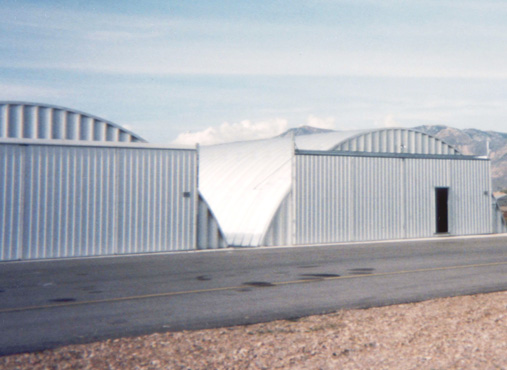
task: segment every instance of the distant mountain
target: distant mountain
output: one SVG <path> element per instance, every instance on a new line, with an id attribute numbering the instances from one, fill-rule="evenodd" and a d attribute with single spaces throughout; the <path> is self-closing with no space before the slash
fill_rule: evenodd
<path id="1" fill-rule="evenodd" d="M 483 131 L 476 129 L 466 129 L 462 130 L 446 126 L 436 125 L 425 125 L 414 127 L 414 129 L 436 137 L 455 147 L 464 155 L 470 155 L 483 156 L 487 155 L 487 143 L 489 140 L 489 147 L 490 151 L 489 156 L 491 160 L 492 174 L 492 183 L 494 191 L 507 189 L 507 133 L 503 133 L 492 131 Z M 334 130 L 321 129 L 309 126 L 304 126 L 296 128 L 292 128 L 279 136 L 285 136 L 289 135 L 293 132 L 297 136 L 319 133 L 331 132 Z"/>
<path id="2" fill-rule="evenodd" d="M 475 129 L 466 129 L 462 130 L 445 126 L 419 126 L 414 129 L 424 132 L 441 139 L 449 144 L 454 146 L 462 153 L 466 155 L 474 155 L 483 156 L 487 155 L 487 143 L 489 140 L 489 147 L 490 151 L 489 156 L 491 160 L 493 191 L 507 189 L 507 133 L 503 133 L 492 131 L 483 131 Z"/>

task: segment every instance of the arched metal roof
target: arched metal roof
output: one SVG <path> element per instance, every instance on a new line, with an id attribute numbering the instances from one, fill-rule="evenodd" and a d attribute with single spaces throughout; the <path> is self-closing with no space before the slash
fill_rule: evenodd
<path id="1" fill-rule="evenodd" d="M 199 191 L 212 210 L 225 236 L 228 245 L 241 246 L 256 246 L 261 243 L 272 219 L 284 197 L 290 191 L 292 159 L 294 151 L 292 138 L 276 138 L 268 140 L 261 140 L 201 147 L 199 154 Z"/>
<path id="2" fill-rule="evenodd" d="M 403 128 L 387 128 L 385 129 L 346 131 L 318 134 L 300 136 L 296 137 L 296 148 L 303 150 L 315 150 L 334 151 L 357 152 L 384 153 L 403 153 L 416 154 L 439 155 L 457 155 L 461 154 L 457 149 L 437 138 L 415 130 Z"/>
<path id="3" fill-rule="evenodd" d="M 29 139 L 104 142 L 147 142 L 143 138 L 116 124 L 98 117 L 72 109 L 53 105 L 25 102 L 14 102 L 0 102 L 0 139 Z"/>
<path id="4" fill-rule="evenodd" d="M 225 236 L 228 245 L 241 246 L 257 246 L 262 243 L 276 212 L 291 189 L 292 183 L 292 160 L 294 156 L 294 149 L 328 151 L 395 153 L 406 153 L 436 155 L 460 155 L 457 150 L 440 140 L 420 132 L 407 129 L 382 129 L 376 130 L 337 132 L 299 136 L 294 139 L 289 137 L 217 145 L 200 148 L 199 191 L 211 208 Z"/>

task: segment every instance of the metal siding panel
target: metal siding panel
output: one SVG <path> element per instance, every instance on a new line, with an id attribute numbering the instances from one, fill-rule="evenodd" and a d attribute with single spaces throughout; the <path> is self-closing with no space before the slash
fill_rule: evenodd
<path id="1" fill-rule="evenodd" d="M 25 195 L 27 199 L 25 203 L 25 233 L 23 259 L 48 258 L 110 254 L 114 251 L 113 243 L 114 201 L 114 151 L 110 149 L 34 146 L 28 148 Z"/>
<path id="2" fill-rule="evenodd" d="M 453 215 L 454 221 L 453 233 L 457 235 L 478 234 L 488 233 L 492 231 L 490 208 L 491 210 L 490 197 L 489 174 L 489 162 L 483 161 L 453 161 L 451 173 L 452 189 L 451 198 L 453 202 Z"/>
<path id="3" fill-rule="evenodd" d="M 165 150 L 146 150 L 118 149 L 120 154 L 119 181 L 120 185 L 119 194 L 120 201 L 119 222 L 120 227 L 118 233 L 119 253 L 134 253 L 194 249 L 195 243 L 195 230 L 194 217 L 196 196 L 195 167 L 195 152 L 191 151 Z M 184 195 L 189 192 L 189 196 Z"/>
<path id="4" fill-rule="evenodd" d="M 355 232 L 353 240 L 374 240 L 394 238 L 400 238 L 404 237 L 402 213 L 402 184 L 400 180 L 402 175 L 402 160 L 390 158 L 356 158 L 355 171 L 355 176 L 353 180 L 353 186 L 357 189 L 353 199 L 353 204 L 356 224 L 354 226 Z"/>
<path id="5" fill-rule="evenodd" d="M 198 196 L 196 186 L 196 151 L 164 149 L 95 148 L 52 145 L 21 146 L 4 144 L 0 146 L 0 163 L 3 176 L 0 182 L 0 240 L 2 247 L 0 256 L 1 260 L 68 257 L 75 256 L 108 255 L 116 253 L 136 253 L 173 250 L 195 249 L 195 203 Z"/>
<path id="6" fill-rule="evenodd" d="M 449 187 L 449 232 L 453 235 L 479 234 L 488 232 L 491 226 L 489 215 L 490 206 L 488 195 L 484 194 L 489 191 L 489 182 L 488 161 L 464 161 L 427 159 L 423 160 L 413 159 L 407 159 L 407 184 L 406 188 L 407 196 L 407 237 L 423 237 L 432 236 L 435 232 L 435 187 Z"/>
<path id="7" fill-rule="evenodd" d="M 24 180 L 23 172 L 24 164 L 24 147 L 16 145 L 1 145 L 0 148 L 0 244 L 0 260 L 12 260 L 19 259 L 21 255 L 23 228 L 22 230 L 23 204 L 23 192 L 22 192 Z"/>
<path id="8" fill-rule="evenodd" d="M 7 136 L 10 138 L 21 138 L 22 136 L 21 129 L 22 131 L 22 107 L 18 105 L 9 105 L 8 109 L 7 122 Z"/>
<path id="9" fill-rule="evenodd" d="M 80 122 L 79 133 L 79 140 L 88 141 L 92 141 L 93 121 L 91 118 L 83 115 L 80 115 L 79 122 Z"/>
<path id="10" fill-rule="evenodd" d="M 54 108 L 52 114 L 52 123 L 51 125 L 52 129 L 52 133 L 51 138 L 54 139 L 60 140 L 65 139 L 65 118 L 64 116 L 65 112 L 60 109 L 59 109 Z"/>
<path id="11" fill-rule="evenodd" d="M 349 220 L 348 215 L 349 191 L 350 187 L 349 180 L 350 162 L 352 158 L 348 157 L 301 156 L 296 156 L 296 168 L 295 199 L 296 237 L 295 244 L 320 243 L 327 243 L 349 239 Z"/>
<path id="12" fill-rule="evenodd" d="M 402 203 L 400 178 L 401 174 L 401 159 L 339 157 L 341 156 L 305 156 L 297 156 L 296 177 L 296 244 L 317 243 L 326 243 L 356 240 L 371 240 L 403 237 Z"/>
<path id="13" fill-rule="evenodd" d="M 36 108 L 33 106 L 29 106 L 27 105 L 23 107 L 23 114 L 22 137 L 25 138 L 36 138 L 36 131 L 35 112 L 34 112 Z"/>
<path id="14" fill-rule="evenodd" d="M 412 159 L 310 155 L 296 155 L 295 204 L 296 244 L 323 243 L 356 240 L 371 240 L 425 237 L 433 236 L 435 232 L 435 187 L 449 187 L 449 234 L 458 235 L 487 233 L 492 229 L 491 220 L 491 206 L 489 202 L 489 162 L 472 160 Z"/>
<path id="15" fill-rule="evenodd" d="M 45 107 L 38 107 L 37 126 L 37 131 L 38 135 L 37 138 L 44 139 L 49 139 L 52 137 L 51 132 L 51 119 L 52 109 Z"/>
<path id="16" fill-rule="evenodd" d="M 93 140 L 96 141 L 105 141 L 105 132 L 106 128 L 104 124 L 105 123 L 99 120 L 95 119 L 93 121 Z"/>
<path id="17" fill-rule="evenodd" d="M 66 125 L 66 134 L 65 139 L 70 140 L 77 140 L 79 139 L 79 135 L 78 116 L 76 113 L 72 112 L 66 112 L 65 127 Z"/>
<path id="18" fill-rule="evenodd" d="M 279 245 L 291 245 L 291 231 L 292 219 L 291 215 L 292 193 L 289 193 L 281 204 L 272 221 L 269 229 L 264 240 L 264 245 L 268 245 L 272 246 Z"/>

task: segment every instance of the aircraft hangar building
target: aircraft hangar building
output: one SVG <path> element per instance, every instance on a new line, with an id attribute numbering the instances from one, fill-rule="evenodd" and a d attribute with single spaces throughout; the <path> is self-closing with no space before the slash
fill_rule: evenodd
<path id="1" fill-rule="evenodd" d="M 137 135 L 113 123 L 85 113 L 62 107 L 24 102 L 0 102 L 0 260 L 18 260 L 160 252 L 225 247 L 220 232 L 206 204 L 199 196 L 197 185 L 197 148 L 180 148 L 151 145 Z"/>
<path id="2" fill-rule="evenodd" d="M 490 163 L 488 158 L 462 155 L 457 149 L 434 137 L 411 129 L 390 128 L 374 130 L 337 132 L 270 139 L 203 147 L 200 154 L 200 192 L 213 211 L 229 245 L 242 246 L 326 244 L 344 242 L 432 237 L 446 235 L 466 235 L 505 232 L 505 224 L 491 192 Z"/>
<path id="3" fill-rule="evenodd" d="M 0 102 L 0 261 L 71 257 L 114 255 L 238 247 L 322 244 L 375 240 L 422 238 L 445 235 L 470 235 L 506 232 L 505 223 L 491 192 L 490 161 L 484 157 L 467 156 L 440 140 L 415 130 L 395 128 L 283 137 L 202 147 L 174 147 L 151 145 L 134 133 L 101 118 L 63 107 L 23 102 Z"/>

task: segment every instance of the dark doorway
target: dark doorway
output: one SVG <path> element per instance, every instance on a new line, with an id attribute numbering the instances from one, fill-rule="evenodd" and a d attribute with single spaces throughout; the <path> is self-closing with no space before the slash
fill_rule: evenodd
<path id="1" fill-rule="evenodd" d="M 436 210 L 436 233 L 448 233 L 448 200 L 449 188 L 435 188 Z"/>

